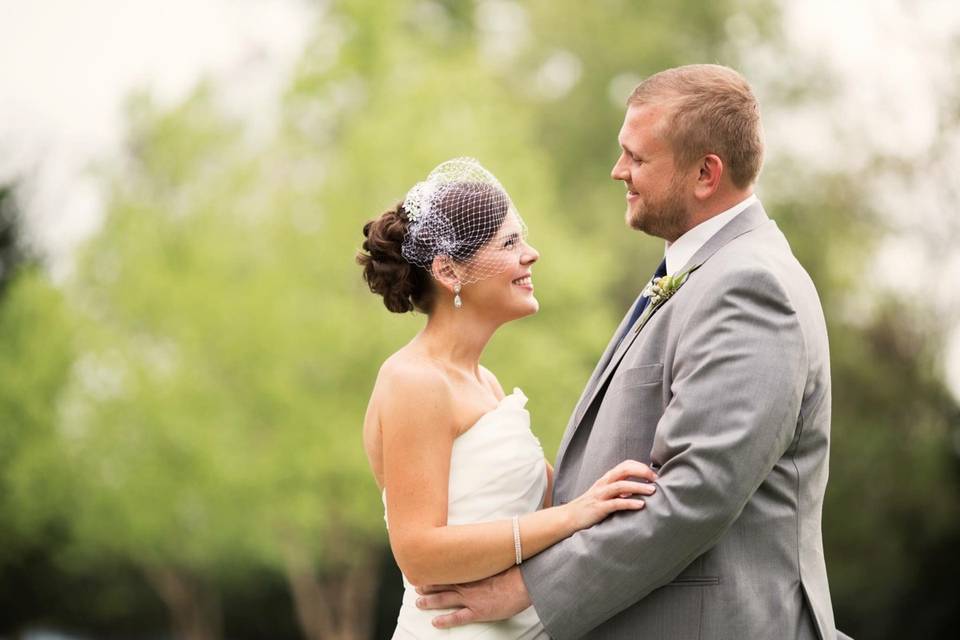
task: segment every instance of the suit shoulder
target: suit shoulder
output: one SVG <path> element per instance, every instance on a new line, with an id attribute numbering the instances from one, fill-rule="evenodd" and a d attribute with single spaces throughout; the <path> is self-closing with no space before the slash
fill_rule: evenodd
<path id="1" fill-rule="evenodd" d="M 812 279 L 794 255 L 787 240 L 772 221 L 769 225 L 737 237 L 718 250 L 701 268 L 705 273 L 700 278 L 711 280 L 712 287 L 722 291 L 740 287 L 743 283 L 757 287 L 774 295 L 779 294 L 787 298 L 793 298 L 803 289 L 812 289 Z"/>
<path id="2" fill-rule="evenodd" d="M 788 298 L 788 289 L 783 282 L 785 273 L 756 253 L 738 251 L 722 255 L 720 252 L 700 267 L 696 275 L 705 287 L 707 296 L 711 294 L 720 298 L 733 294 L 738 291 Z"/>

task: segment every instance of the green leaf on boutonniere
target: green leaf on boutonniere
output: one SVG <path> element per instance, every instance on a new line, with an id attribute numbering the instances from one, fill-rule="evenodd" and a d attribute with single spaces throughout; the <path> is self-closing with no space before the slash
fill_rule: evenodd
<path id="1" fill-rule="evenodd" d="M 648 317 L 678 291 L 683 284 L 688 280 L 691 273 L 701 266 L 697 265 L 688 270 L 673 276 L 665 276 L 655 279 L 644 288 L 643 295 L 651 299 L 638 321 L 635 332 L 638 332 L 644 325 Z"/>

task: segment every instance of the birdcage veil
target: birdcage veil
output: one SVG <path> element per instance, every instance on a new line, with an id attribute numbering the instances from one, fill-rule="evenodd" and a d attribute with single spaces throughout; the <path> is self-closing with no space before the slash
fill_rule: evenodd
<path id="1" fill-rule="evenodd" d="M 516 256 L 526 235 L 526 228 L 505 190 L 495 176 L 472 158 L 462 157 L 443 162 L 430 172 L 426 179 L 411 188 L 404 199 L 403 207 L 410 222 L 401 248 L 402 254 L 407 261 L 425 268 L 433 274 L 435 258 L 440 257 L 448 264 L 454 265 L 460 283 L 469 284 L 501 273 L 516 264 Z"/>

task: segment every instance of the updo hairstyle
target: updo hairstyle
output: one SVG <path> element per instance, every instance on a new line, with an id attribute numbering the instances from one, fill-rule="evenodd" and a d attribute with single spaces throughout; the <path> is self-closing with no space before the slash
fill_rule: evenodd
<path id="1" fill-rule="evenodd" d="M 429 272 L 408 262 L 400 251 L 410 223 L 400 201 L 395 206 L 387 210 L 375 219 L 367 222 L 363 227 L 364 240 L 362 244 L 362 251 L 358 253 L 356 259 L 363 269 L 363 277 L 372 292 L 382 296 L 384 304 L 389 311 L 402 314 L 416 309 L 427 314 L 432 307 L 433 289 Z"/>

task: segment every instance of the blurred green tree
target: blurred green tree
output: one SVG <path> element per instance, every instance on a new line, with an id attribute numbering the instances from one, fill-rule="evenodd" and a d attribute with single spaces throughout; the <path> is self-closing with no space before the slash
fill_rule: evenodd
<path id="1" fill-rule="evenodd" d="M 44 581 L 52 572 L 37 571 L 38 567 L 49 565 L 51 552 L 60 542 L 65 522 L 62 515 L 70 497 L 59 463 L 58 400 L 68 382 L 73 347 L 69 313 L 61 292 L 52 285 L 36 263 L 27 262 L 7 271 L 0 301 L 0 575 L 5 577 L 0 586 L 0 628 L 16 628 L 42 612 L 38 608 L 39 598 L 20 597 L 30 593 L 30 580 Z M 20 603 L 27 606 L 5 606 Z"/>
<path id="2" fill-rule="evenodd" d="M 543 258 L 534 268 L 541 314 L 503 328 L 484 357 L 505 387 L 522 386 L 547 456 L 552 458 L 575 400 L 617 322 L 658 260 L 663 244 L 624 230 L 622 188 L 608 179 L 626 96 L 639 77 L 664 67 L 707 59 L 738 67 L 744 53 L 732 33 L 750 26 L 753 42 L 777 43 L 776 5 L 752 0 L 652 5 L 613 0 L 590 3 L 492 0 L 435 2 L 342 0 L 325 8 L 275 116 L 264 114 L 255 134 L 224 111 L 216 85 L 207 84 L 176 109 L 160 109 L 142 96 L 130 101 L 129 162 L 110 173 L 106 224 L 80 256 L 75 276 L 60 290 L 36 270 L 16 276 L 0 306 L 0 511 L 17 529 L 0 529 L 0 543 L 22 538 L 58 517 L 69 523 L 69 558 L 91 570 L 115 561 L 137 565 L 168 607 L 177 637 L 214 639 L 224 633 L 222 593 L 264 571 L 284 575 L 306 638 L 362 638 L 370 631 L 374 565 L 386 541 L 380 502 L 359 442 L 362 416 L 378 365 L 419 329 L 422 316 L 392 316 L 366 291 L 354 260 L 364 222 L 401 198 L 408 187 L 445 158 L 472 154 L 493 170 L 511 193 Z M 835 406 L 832 475 L 825 510 L 827 556 L 840 628 L 872 637 L 912 635 L 907 603 L 958 535 L 958 459 L 950 444 L 958 407 L 942 383 L 943 326 L 931 320 L 921 299 L 906 307 L 863 282 L 862 266 L 886 232 L 858 173 L 825 174 L 781 154 L 765 167 L 760 194 L 821 291 L 832 340 Z M 801 75 L 765 89 L 766 113 L 812 97 Z M 957 620 L 944 613 L 952 594 L 929 591 L 924 598 L 930 635 L 941 634 Z"/>
<path id="3" fill-rule="evenodd" d="M 159 113 L 141 99 L 131 108 L 131 162 L 115 177 L 104 229 L 83 253 L 78 271 L 68 288 L 78 316 L 78 372 L 65 398 L 64 430 L 73 435 L 67 457 L 79 489 L 73 525 L 77 547 L 92 557 L 117 554 L 138 563 L 169 607 L 178 635 L 194 638 L 218 637 L 221 628 L 216 583 L 263 563 L 286 573 L 303 631 L 310 638 L 363 637 L 371 616 L 362 596 L 373 592 L 371 560 L 385 540 L 381 506 L 360 445 L 359 423 L 379 362 L 423 320 L 390 317 L 363 285 L 354 259 L 363 222 L 396 200 L 439 159 L 466 154 L 479 156 L 503 178 L 534 231 L 534 238 L 564 256 L 583 248 L 553 212 L 552 181 L 529 133 L 526 110 L 460 40 L 392 39 L 391 11 L 401 24 L 400 4 L 357 13 L 345 6 L 340 19 L 351 22 L 354 38 L 344 42 L 336 65 L 319 66 L 308 56 L 285 100 L 275 138 L 254 143 L 217 108 L 215 96 L 205 88 L 176 110 Z M 520 327 L 505 335 L 498 347 L 512 365 L 506 374 L 558 398 L 556 384 L 579 385 L 584 335 L 597 347 L 592 324 L 614 322 L 586 282 L 590 277 L 568 262 L 553 259 L 537 270 L 554 285 L 544 299 L 560 308 L 551 333 Z M 542 374 L 536 353 L 548 353 L 557 369 L 549 381 Z M 555 407 L 553 437 L 557 437 L 566 409 Z"/>
<path id="4" fill-rule="evenodd" d="M 19 207 L 16 206 L 15 192 L 12 185 L 0 185 L 0 297 L 5 291 L 7 286 L 13 278 L 17 268 L 25 259 L 25 254 L 22 235 L 20 228 L 21 224 Z"/>

